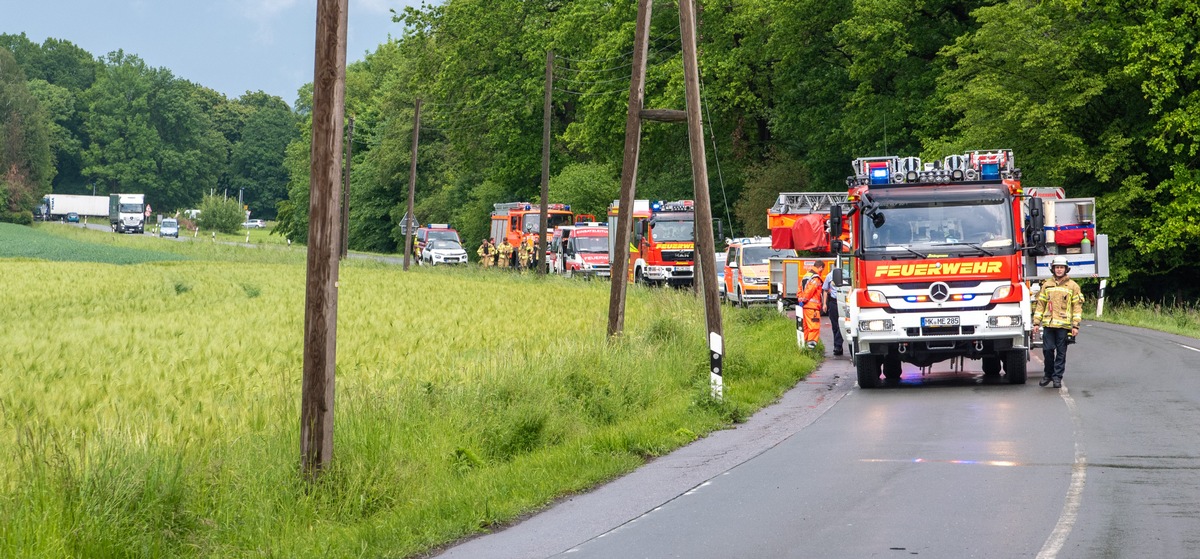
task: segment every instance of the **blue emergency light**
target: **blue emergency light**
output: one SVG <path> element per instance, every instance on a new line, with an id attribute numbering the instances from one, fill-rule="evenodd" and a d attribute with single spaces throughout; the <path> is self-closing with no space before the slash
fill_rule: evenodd
<path id="1" fill-rule="evenodd" d="M 999 163 L 981 163 L 980 175 L 982 180 L 998 180 L 1000 177 Z"/>
<path id="2" fill-rule="evenodd" d="M 870 184 L 875 185 L 884 185 L 889 184 L 889 180 L 888 169 L 884 166 L 879 167 L 874 167 L 870 169 Z"/>
<path id="3" fill-rule="evenodd" d="M 663 202 L 660 200 L 654 200 L 651 205 L 651 210 L 654 212 L 659 212 L 662 210 Z"/>

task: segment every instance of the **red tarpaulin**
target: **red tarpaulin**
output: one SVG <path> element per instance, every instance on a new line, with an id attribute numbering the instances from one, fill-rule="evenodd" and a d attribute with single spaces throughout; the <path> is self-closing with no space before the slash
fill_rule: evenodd
<path id="1" fill-rule="evenodd" d="M 790 227 L 778 227 L 780 228 L 771 229 L 771 248 L 776 250 L 793 249 L 793 245 L 792 232 Z"/>
<path id="2" fill-rule="evenodd" d="M 792 247 L 797 250 L 812 250 L 829 251 L 829 239 L 826 230 L 827 214 L 807 214 L 799 216 L 791 227 Z"/>

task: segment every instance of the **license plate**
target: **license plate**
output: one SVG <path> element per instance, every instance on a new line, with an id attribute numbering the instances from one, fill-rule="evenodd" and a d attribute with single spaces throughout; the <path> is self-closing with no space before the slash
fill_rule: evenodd
<path id="1" fill-rule="evenodd" d="M 960 317 L 956 316 L 949 316 L 947 317 L 928 317 L 922 318 L 922 327 L 960 326 Z"/>

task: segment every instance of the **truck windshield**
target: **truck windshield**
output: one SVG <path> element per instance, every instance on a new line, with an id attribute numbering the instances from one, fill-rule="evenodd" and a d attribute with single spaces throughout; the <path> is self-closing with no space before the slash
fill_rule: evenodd
<path id="1" fill-rule="evenodd" d="M 137 204 L 123 203 L 119 205 L 119 213 L 140 213 L 144 212 L 142 204 Z"/>
<path id="2" fill-rule="evenodd" d="M 589 236 L 587 237 L 573 237 L 573 246 L 576 252 L 597 253 L 607 253 L 609 249 L 607 237 L 599 237 Z"/>
<path id="3" fill-rule="evenodd" d="M 694 242 L 694 223 L 691 219 L 684 221 L 667 221 L 655 219 L 651 223 L 652 236 L 655 242 Z"/>
<path id="4" fill-rule="evenodd" d="M 796 251 L 789 249 L 776 250 L 768 246 L 749 246 L 742 249 L 742 265 L 753 265 L 768 264 L 771 257 L 796 257 Z"/>
<path id="5" fill-rule="evenodd" d="M 434 240 L 448 240 L 458 242 L 459 240 L 457 233 L 455 231 L 446 229 L 432 229 L 427 232 L 427 241 Z"/>
<path id="6" fill-rule="evenodd" d="M 540 213 L 528 213 L 523 216 L 522 230 L 527 233 L 535 233 L 540 232 Z M 573 224 L 573 215 L 570 213 L 554 213 L 552 212 L 548 214 L 549 227 L 554 228 Z"/>
<path id="7" fill-rule="evenodd" d="M 954 200 L 880 200 L 880 212 L 886 218 L 882 226 L 876 227 L 871 219 L 863 219 L 862 246 L 867 257 L 884 258 L 910 258 L 936 254 L 956 256 L 1010 254 L 1015 249 L 1011 209 L 1004 199 Z"/>

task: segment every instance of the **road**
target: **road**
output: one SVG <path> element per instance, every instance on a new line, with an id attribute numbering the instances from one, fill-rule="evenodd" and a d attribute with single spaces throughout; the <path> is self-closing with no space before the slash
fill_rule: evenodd
<path id="1" fill-rule="evenodd" d="M 1030 365 L 1030 384 L 1014 386 L 984 378 L 979 370 L 952 371 L 944 363 L 926 375 L 907 365 L 899 386 L 860 391 L 848 360 L 830 358 L 815 374 L 742 426 L 714 434 L 592 492 L 568 499 L 510 528 L 444 549 L 441 558 L 855 558 L 859 557 L 992 558 L 1200 557 L 1200 451 L 1194 437 L 1200 425 L 1200 340 L 1088 321 L 1069 355 L 1063 390 L 1036 386 L 1042 367 L 1040 350 Z"/>

